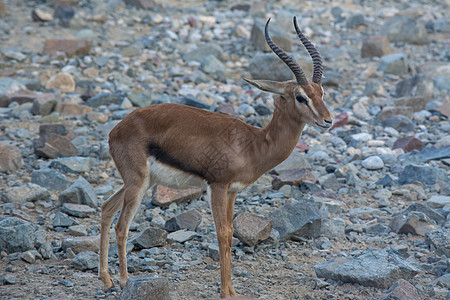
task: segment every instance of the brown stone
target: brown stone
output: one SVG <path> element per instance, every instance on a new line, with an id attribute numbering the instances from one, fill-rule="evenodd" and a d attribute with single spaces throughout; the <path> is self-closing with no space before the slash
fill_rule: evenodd
<path id="1" fill-rule="evenodd" d="M 146 9 L 153 9 L 155 6 L 155 2 L 152 0 L 124 0 L 125 3 L 129 5 L 133 6 L 137 8 Z"/>
<path id="2" fill-rule="evenodd" d="M 23 165 L 22 160 L 19 148 L 4 143 L 0 143 L 0 172 L 16 171 L 18 169 Z"/>
<path id="3" fill-rule="evenodd" d="M 160 185 L 158 185 L 153 189 L 152 204 L 160 207 L 164 207 L 168 206 L 172 203 L 180 203 L 189 202 L 200 197 L 203 193 L 202 189 L 198 188 L 187 189 L 183 190 L 178 190 L 167 187 Z"/>
<path id="4" fill-rule="evenodd" d="M 17 102 L 19 104 L 29 103 L 34 101 L 37 97 L 38 96 L 34 93 L 27 93 L 25 92 L 21 93 L 7 94 L 3 96 L 1 101 L 0 102 L 0 107 L 6 107 L 13 102 Z"/>
<path id="5" fill-rule="evenodd" d="M 434 110 L 438 112 L 444 116 L 448 118 L 449 116 L 450 118 L 450 104 L 445 104 L 441 105 L 434 109 Z"/>
<path id="6" fill-rule="evenodd" d="M 291 185 L 300 186 L 300 184 L 304 181 L 316 182 L 315 181 L 315 177 L 310 170 L 302 168 L 296 168 L 294 169 L 286 170 L 279 175 L 273 179 L 272 184 L 273 189 L 279 189 L 284 185 Z"/>
<path id="7" fill-rule="evenodd" d="M 58 104 L 56 108 L 56 111 L 62 115 L 66 115 L 79 116 L 85 115 L 91 112 L 92 112 L 92 108 L 88 106 L 75 104 L 64 103 L 62 104 Z"/>
<path id="8" fill-rule="evenodd" d="M 0 16 L 5 15 L 7 11 L 6 8 L 6 7 L 3 0 L 0 0 Z"/>
<path id="9" fill-rule="evenodd" d="M 69 57 L 76 55 L 87 55 L 90 51 L 92 46 L 92 42 L 87 40 L 79 39 L 47 39 L 43 50 L 43 54 L 53 55 L 59 52 L 63 52 Z"/>
<path id="10" fill-rule="evenodd" d="M 370 57 L 380 57 L 391 53 L 391 50 L 389 42 L 387 38 L 383 36 L 377 35 L 373 35 L 375 36 L 370 36 L 366 38 L 363 42 L 361 51 L 361 55 L 363 58 Z"/>
<path id="11" fill-rule="evenodd" d="M 273 221 L 267 218 L 262 217 L 246 212 L 240 214 L 235 218 L 233 222 L 234 230 L 234 236 L 240 240 L 240 241 L 249 246 L 255 246 L 259 242 L 268 238 L 272 229 Z"/>
<path id="12" fill-rule="evenodd" d="M 383 107 L 382 111 L 377 115 L 378 120 L 381 121 L 381 122 L 394 115 L 402 115 L 408 117 L 412 117 L 413 111 L 412 107 L 406 106 L 385 106 L 387 107 Z"/>
<path id="13" fill-rule="evenodd" d="M 380 299 L 381 300 L 421 300 L 423 299 L 420 295 L 417 290 L 412 284 L 407 281 L 403 279 L 398 279 L 400 280 L 396 281 Z"/>
<path id="14" fill-rule="evenodd" d="M 408 136 L 408 137 L 399 138 L 393 145 L 393 149 L 403 149 L 405 153 L 409 152 L 413 150 L 421 150 L 426 146 L 423 142 L 416 138 L 412 136 Z"/>
<path id="15" fill-rule="evenodd" d="M 48 158 L 69 157 L 78 155 L 78 152 L 76 148 L 66 136 L 56 135 L 58 134 L 54 134 L 44 143 L 44 147 L 36 149 L 36 153 L 40 156 Z"/>
<path id="16" fill-rule="evenodd" d="M 425 98 L 421 97 L 401 97 L 403 98 L 396 99 L 395 102 L 395 106 L 404 106 L 411 107 L 414 112 L 416 112 L 424 110 L 428 101 Z"/>
<path id="17" fill-rule="evenodd" d="M 48 89 L 55 88 L 62 92 L 63 93 L 70 93 L 75 91 L 75 82 L 72 76 L 73 75 L 71 75 L 67 73 L 61 72 L 50 78 L 46 85 L 47 90 Z"/>
<path id="18" fill-rule="evenodd" d="M 99 248 L 100 236 L 98 235 L 96 236 L 92 236 L 69 238 L 64 239 L 61 246 L 63 250 L 64 251 L 65 251 L 69 248 L 71 248 L 74 253 L 77 254 L 84 251 L 92 251 L 97 253 L 99 252 Z"/>
<path id="19" fill-rule="evenodd" d="M 335 116 L 334 118 L 332 127 L 329 129 L 331 130 L 336 128 L 345 126 L 347 124 L 348 120 L 349 117 L 347 112 L 342 112 Z"/>
<path id="20" fill-rule="evenodd" d="M 309 147 L 306 143 L 300 142 L 298 144 L 297 142 L 296 148 L 300 150 L 302 152 L 308 153 L 306 152 L 308 152 L 310 148 Z"/>

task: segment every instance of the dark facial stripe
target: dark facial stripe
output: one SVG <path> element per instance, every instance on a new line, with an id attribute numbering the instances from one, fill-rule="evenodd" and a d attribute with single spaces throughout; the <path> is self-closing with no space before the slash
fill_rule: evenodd
<path id="1" fill-rule="evenodd" d="M 148 148 L 149 154 L 154 157 L 157 161 L 175 168 L 187 173 L 198 176 L 204 179 L 206 175 L 199 171 L 194 169 L 189 166 L 182 163 L 181 162 L 170 155 L 162 149 L 156 144 L 152 143 L 149 143 Z"/>

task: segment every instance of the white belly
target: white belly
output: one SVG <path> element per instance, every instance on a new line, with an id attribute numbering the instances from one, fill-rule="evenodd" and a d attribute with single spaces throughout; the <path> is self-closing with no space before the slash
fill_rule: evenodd
<path id="1" fill-rule="evenodd" d="M 149 169 L 149 173 L 150 185 L 159 184 L 172 188 L 177 189 L 185 189 L 189 188 L 200 187 L 206 189 L 207 183 L 201 178 L 195 175 L 190 174 L 157 161 L 152 157 L 150 156 L 147 162 Z"/>

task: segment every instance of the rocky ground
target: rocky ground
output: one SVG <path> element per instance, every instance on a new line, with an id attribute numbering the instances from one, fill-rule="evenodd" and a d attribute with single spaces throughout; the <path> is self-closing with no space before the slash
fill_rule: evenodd
<path id="1" fill-rule="evenodd" d="M 292 54 L 306 72 L 311 70 L 310 60 L 293 33 L 292 16 L 297 15 L 301 27 L 323 55 L 325 101 L 335 117 L 335 127 L 326 133 L 307 126 L 292 156 L 237 196 L 235 211 L 236 237 L 233 248 L 233 281 L 237 293 L 263 299 L 449 299 L 450 272 L 450 191 L 448 178 L 450 161 L 450 84 L 449 41 L 450 23 L 448 1 L 332 1 L 250 1 L 153 1 L 91 0 L 48 1 L 0 0 L 0 252 L 0 299 L 119 299 L 120 291 L 105 293 L 97 277 L 100 206 L 122 183 L 108 154 L 107 133 L 134 108 L 172 101 L 233 115 L 255 126 L 265 126 L 270 120 L 273 107 L 272 96 L 255 90 L 240 79 L 245 75 L 255 79 L 290 80 L 290 71 L 266 48 L 261 29 L 268 16 L 273 18 L 270 29 L 274 41 Z M 172 299 L 218 299 L 219 269 L 215 232 L 210 207 L 202 190 L 174 191 L 160 186 L 147 194 L 131 227 L 128 258 L 130 276 L 160 275 L 167 279 L 156 281 L 160 288 L 169 281 L 167 292 Z M 113 230 L 109 271 L 118 279 L 118 263 Z M 122 299 L 137 299 L 132 288 Z"/>

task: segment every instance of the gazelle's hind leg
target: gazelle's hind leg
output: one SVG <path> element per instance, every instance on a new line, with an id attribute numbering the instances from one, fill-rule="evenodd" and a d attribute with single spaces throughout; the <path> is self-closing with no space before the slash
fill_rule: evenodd
<path id="1" fill-rule="evenodd" d="M 122 210 L 117 223 L 115 227 L 118 249 L 120 276 L 120 284 L 123 289 L 128 279 L 126 252 L 126 243 L 128 235 L 128 231 L 132 220 L 137 211 L 137 210 L 146 191 L 149 187 L 151 185 L 148 177 L 136 177 L 132 185 L 125 183 L 124 190 L 124 198 Z"/>
<path id="2" fill-rule="evenodd" d="M 100 252 L 99 276 L 102 281 L 104 285 L 104 289 L 107 290 L 113 287 L 113 283 L 109 274 L 108 269 L 108 255 L 110 235 L 110 230 L 113 219 L 117 211 L 122 207 L 123 203 L 124 191 L 123 187 L 122 187 L 117 191 L 102 205 L 101 220 Z"/>

